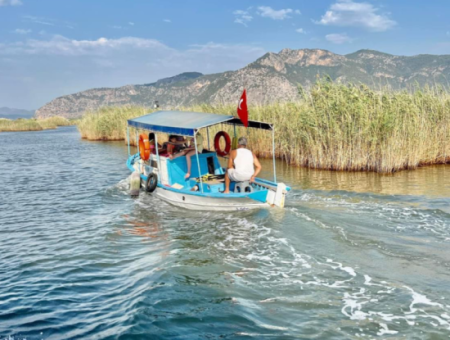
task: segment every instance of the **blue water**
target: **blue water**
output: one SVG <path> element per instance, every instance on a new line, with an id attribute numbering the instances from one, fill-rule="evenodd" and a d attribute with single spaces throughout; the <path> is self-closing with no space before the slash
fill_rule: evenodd
<path id="1" fill-rule="evenodd" d="M 46 132 L 0 133 L 0 339 L 342 339 L 444 339 L 450 336 L 450 166 L 431 167 L 389 176 L 358 173 L 341 173 L 293 168 L 278 163 L 279 179 L 293 186 L 284 211 L 276 209 L 237 213 L 192 212 L 173 207 L 145 193 L 137 199 L 130 199 L 127 190 L 126 148 L 122 142 L 108 143 L 82 141 L 73 126 Z M 262 163 L 269 177 L 270 163 Z"/>

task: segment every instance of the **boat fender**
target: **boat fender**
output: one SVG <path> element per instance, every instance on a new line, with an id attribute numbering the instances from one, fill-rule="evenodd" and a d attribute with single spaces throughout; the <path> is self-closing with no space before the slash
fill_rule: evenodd
<path id="1" fill-rule="evenodd" d="M 151 193 L 156 189 L 157 185 L 157 175 L 154 173 L 150 173 L 147 177 L 147 178 L 145 186 L 145 190 L 146 192 Z"/>
<path id="2" fill-rule="evenodd" d="M 148 136 L 146 134 L 142 133 L 139 137 L 139 146 L 140 158 L 145 161 L 149 159 L 150 157 L 151 148 Z"/>
<path id="3" fill-rule="evenodd" d="M 137 197 L 139 196 L 140 188 L 140 182 L 141 180 L 139 172 L 135 171 L 134 171 L 130 177 L 130 195 L 133 197 Z"/>
<path id="4" fill-rule="evenodd" d="M 220 131 L 215 135 L 214 142 L 214 146 L 216 151 L 219 156 L 223 157 L 229 154 L 231 149 L 231 139 L 229 135 L 224 131 Z M 224 150 L 223 151 L 220 147 L 220 140 L 223 136 L 224 137 L 226 142 Z"/>

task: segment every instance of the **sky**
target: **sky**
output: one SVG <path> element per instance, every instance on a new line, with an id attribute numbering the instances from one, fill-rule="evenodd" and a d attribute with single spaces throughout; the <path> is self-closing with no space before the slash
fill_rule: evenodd
<path id="1" fill-rule="evenodd" d="M 115 87 L 131 84 L 144 84 L 184 72 L 196 71 L 207 74 L 239 69 L 268 52 L 278 52 L 284 48 L 296 49 L 311 48 L 326 49 L 339 54 L 351 53 L 361 49 L 371 49 L 398 55 L 433 54 L 450 54 L 450 0 L 419 1 L 413 0 L 281 0 L 274 1 L 262 0 L 208 0 L 6 0 L 0 0 L 0 107 L 5 106 L 24 109 L 36 109 L 57 97 L 97 87 Z"/>

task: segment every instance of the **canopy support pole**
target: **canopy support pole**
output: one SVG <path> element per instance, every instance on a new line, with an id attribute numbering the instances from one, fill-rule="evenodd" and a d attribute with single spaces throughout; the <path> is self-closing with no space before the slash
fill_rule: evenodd
<path id="1" fill-rule="evenodd" d="M 201 191 L 203 194 L 203 185 L 201 173 L 199 159 L 198 153 L 197 144 L 196 136 L 197 132 L 195 132 L 194 137 L 194 142 L 196 154 L 198 170 L 200 181 Z"/>
<path id="2" fill-rule="evenodd" d="M 162 174 L 160 159 L 158 147 L 158 140 L 157 133 L 155 133 L 155 146 L 157 159 L 158 167 L 158 174 L 157 178 L 159 183 L 161 183 L 161 172 Z M 150 157 L 151 159 L 151 154 Z"/>
<path id="3" fill-rule="evenodd" d="M 130 138 L 129 127 L 127 124 L 127 138 L 128 152 L 128 156 L 132 156 L 130 154 Z"/>
<path id="4" fill-rule="evenodd" d="M 276 171 L 275 154 L 275 134 L 274 125 L 272 125 L 272 145 L 273 159 L 273 163 L 274 179 L 274 183 L 277 183 L 276 176 Z"/>
<path id="5" fill-rule="evenodd" d="M 209 127 L 207 127 L 207 133 L 208 145 L 208 149 L 210 152 L 210 140 Z"/>
<path id="6" fill-rule="evenodd" d="M 135 131 L 135 140 L 138 153 L 139 151 L 139 145 L 138 132 L 136 128 Z"/>

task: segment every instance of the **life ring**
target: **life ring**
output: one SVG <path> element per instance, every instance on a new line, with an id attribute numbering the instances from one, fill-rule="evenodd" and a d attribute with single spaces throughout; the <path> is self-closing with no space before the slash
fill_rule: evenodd
<path id="1" fill-rule="evenodd" d="M 150 173 L 147 177 L 147 179 L 145 183 L 145 187 L 144 188 L 146 192 L 151 193 L 156 189 L 157 185 L 157 175 L 154 173 Z"/>
<path id="2" fill-rule="evenodd" d="M 149 159 L 150 157 L 151 148 L 148 136 L 147 135 L 142 133 L 139 137 L 139 146 L 140 158 L 145 161 Z"/>
<path id="3" fill-rule="evenodd" d="M 224 131 L 220 131 L 215 135 L 214 142 L 215 149 L 216 151 L 219 156 L 223 157 L 229 154 L 231 149 L 231 139 L 229 135 Z M 220 147 L 220 141 L 221 137 L 225 137 L 225 147 L 223 151 Z"/>

